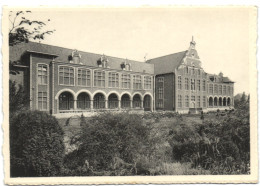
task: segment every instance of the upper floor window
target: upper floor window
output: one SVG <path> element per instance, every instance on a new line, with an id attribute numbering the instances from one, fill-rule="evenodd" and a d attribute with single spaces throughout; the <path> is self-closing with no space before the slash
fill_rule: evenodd
<path id="1" fill-rule="evenodd" d="M 133 88 L 136 89 L 142 89 L 142 84 L 141 75 L 133 75 Z"/>
<path id="2" fill-rule="evenodd" d="M 206 96 L 203 96 L 203 107 L 206 107 Z"/>
<path id="3" fill-rule="evenodd" d="M 78 85 L 81 86 L 91 86 L 91 71 L 88 69 L 78 69 Z"/>
<path id="4" fill-rule="evenodd" d="M 199 68 L 198 70 L 198 76 L 202 75 L 201 74 L 201 72 Z"/>
<path id="5" fill-rule="evenodd" d="M 149 91 L 152 87 L 152 78 L 149 76 L 145 76 L 144 79 L 144 89 L 149 89 Z"/>
<path id="6" fill-rule="evenodd" d="M 94 86 L 99 87 L 105 87 L 105 71 L 95 70 L 94 73 Z"/>
<path id="7" fill-rule="evenodd" d="M 41 85 L 47 85 L 47 79 L 48 75 L 47 71 L 48 69 L 47 65 L 42 64 L 38 64 L 38 84 Z"/>
<path id="8" fill-rule="evenodd" d="M 230 86 L 228 86 L 227 89 L 227 94 L 230 95 Z"/>
<path id="9" fill-rule="evenodd" d="M 121 77 L 122 88 L 130 89 L 131 80 L 130 75 L 131 74 L 122 74 Z"/>
<path id="10" fill-rule="evenodd" d="M 158 77 L 158 82 L 164 82 L 164 77 Z"/>
<path id="11" fill-rule="evenodd" d="M 191 79 L 190 82 L 191 80 L 190 86 L 191 84 L 191 90 L 195 90 L 195 79 Z"/>
<path id="12" fill-rule="evenodd" d="M 64 85 L 74 85 L 74 69 L 72 67 L 68 67 L 63 66 L 59 67 L 59 84 Z"/>
<path id="13" fill-rule="evenodd" d="M 186 67 L 186 74 L 190 73 L 189 72 L 189 67 Z"/>
<path id="14" fill-rule="evenodd" d="M 109 72 L 109 87 L 116 87 L 114 88 L 119 87 L 119 77 L 118 73 L 114 72 Z"/>
<path id="15" fill-rule="evenodd" d="M 197 96 L 197 107 L 200 108 L 201 107 L 200 100 L 200 96 Z"/>
<path id="16" fill-rule="evenodd" d="M 206 91 L 206 82 L 207 81 L 203 80 L 203 86 L 202 84 L 203 88 L 203 91 Z"/>
<path id="17" fill-rule="evenodd" d="M 224 84 L 223 89 L 223 94 L 226 94 L 226 86 Z"/>
<path id="18" fill-rule="evenodd" d="M 195 101 L 195 96 L 191 96 L 191 101 Z"/>
<path id="19" fill-rule="evenodd" d="M 231 95 L 233 95 L 233 87 L 231 87 Z"/>
<path id="20" fill-rule="evenodd" d="M 185 78 L 185 90 L 189 90 L 189 89 L 188 80 L 189 82 L 188 78 Z"/>
<path id="21" fill-rule="evenodd" d="M 197 80 L 197 90 L 200 91 L 201 89 L 201 85 L 200 80 Z"/>
<path id="22" fill-rule="evenodd" d="M 181 90 L 182 88 L 182 80 L 181 76 L 178 76 L 178 89 Z"/>
<path id="23" fill-rule="evenodd" d="M 219 85 L 219 94 L 222 94 L 222 85 Z"/>
<path id="24" fill-rule="evenodd" d="M 192 71 L 192 75 L 195 75 L 195 70 L 193 66 Z"/>
<path id="25" fill-rule="evenodd" d="M 187 94 L 185 97 L 185 107 L 189 107 L 189 96 Z"/>
<path id="26" fill-rule="evenodd" d="M 215 84 L 214 87 L 214 93 L 217 94 L 218 94 L 218 85 Z"/>
<path id="27" fill-rule="evenodd" d="M 209 93 L 213 94 L 213 85 L 211 83 L 209 86 Z"/>
<path id="28" fill-rule="evenodd" d="M 180 95 L 178 95 L 178 107 L 180 107 L 181 109 L 182 105 L 182 96 Z"/>

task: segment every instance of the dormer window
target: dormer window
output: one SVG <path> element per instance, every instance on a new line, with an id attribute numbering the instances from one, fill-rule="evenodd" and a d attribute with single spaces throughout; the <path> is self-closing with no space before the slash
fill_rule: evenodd
<path id="1" fill-rule="evenodd" d="M 124 70 L 128 71 L 132 71 L 131 64 L 132 63 L 127 62 L 127 58 L 122 64 L 121 62 L 121 69 Z"/>
<path id="2" fill-rule="evenodd" d="M 72 63 L 79 64 L 82 62 L 80 62 L 81 58 L 81 56 L 78 51 L 79 50 L 74 50 L 71 55 L 70 60 L 71 58 L 70 62 Z"/>
<path id="3" fill-rule="evenodd" d="M 97 61 L 97 63 L 98 67 L 109 68 L 109 61 L 107 57 L 103 54 Z"/>

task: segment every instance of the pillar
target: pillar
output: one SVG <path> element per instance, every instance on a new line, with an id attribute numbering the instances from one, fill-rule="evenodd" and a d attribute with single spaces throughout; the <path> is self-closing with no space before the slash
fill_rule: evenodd
<path id="1" fill-rule="evenodd" d="M 118 109 L 121 110 L 121 100 L 118 100 Z"/>
<path id="2" fill-rule="evenodd" d="M 76 110 L 77 108 L 77 100 L 74 100 L 74 104 L 73 109 Z"/>
<path id="3" fill-rule="evenodd" d="M 141 109 L 143 109 L 143 100 L 141 98 Z"/>
<path id="4" fill-rule="evenodd" d="M 108 109 L 108 100 L 106 98 L 105 103 L 105 109 Z"/>
<path id="5" fill-rule="evenodd" d="M 130 107 L 132 110 L 133 106 L 133 101 L 134 100 L 130 99 Z"/>
<path id="6" fill-rule="evenodd" d="M 93 110 L 93 100 L 94 99 L 90 100 L 90 109 Z"/>

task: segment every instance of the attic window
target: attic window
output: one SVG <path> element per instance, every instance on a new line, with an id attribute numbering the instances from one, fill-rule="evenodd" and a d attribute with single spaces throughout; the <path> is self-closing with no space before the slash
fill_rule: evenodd
<path id="1" fill-rule="evenodd" d="M 132 67 L 131 64 L 132 63 L 127 62 L 127 58 L 125 61 L 121 63 L 121 69 L 124 70 L 128 71 L 132 71 L 132 68 L 130 67 Z"/>
<path id="2" fill-rule="evenodd" d="M 109 61 L 107 57 L 103 54 L 97 61 L 97 65 L 100 67 L 107 68 L 109 68 Z"/>
<path id="3" fill-rule="evenodd" d="M 71 55 L 72 56 L 68 56 L 70 57 L 68 58 L 72 60 L 68 60 L 72 63 L 80 64 L 81 56 L 79 52 L 77 51 L 79 50 L 74 50 Z"/>

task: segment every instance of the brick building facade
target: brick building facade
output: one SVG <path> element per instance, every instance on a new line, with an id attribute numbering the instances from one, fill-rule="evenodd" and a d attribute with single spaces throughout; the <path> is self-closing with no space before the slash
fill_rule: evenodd
<path id="1" fill-rule="evenodd" d="M 231 81 L 221 73 L 218 75 L 211 75 L 206 73 L 201 66 L 201 62 L 195 48 L 196 43 L 192 41 L 188 50 L 173 54 L 148 60 L 145 63 L 136 61 L 85 52 L 49 45 L 31 42 L 18 44 L 9 48 L 9 57 L 11 61 L 18 61 L 11 67 L 20 72 L 16 75 L 10 74 L 10 79 L 15 81 L 24 86 L 30 100 L 30 108 L 33 110 L 41 110 L 52 114 L 84 112 L 92 112 L 98 110 L 145 110 L 149 111 L 158 110 L 168 110 L 177 111 L 181 113 L 226 109 L 233 107 L 233 102 L 234 82 Z"/>

